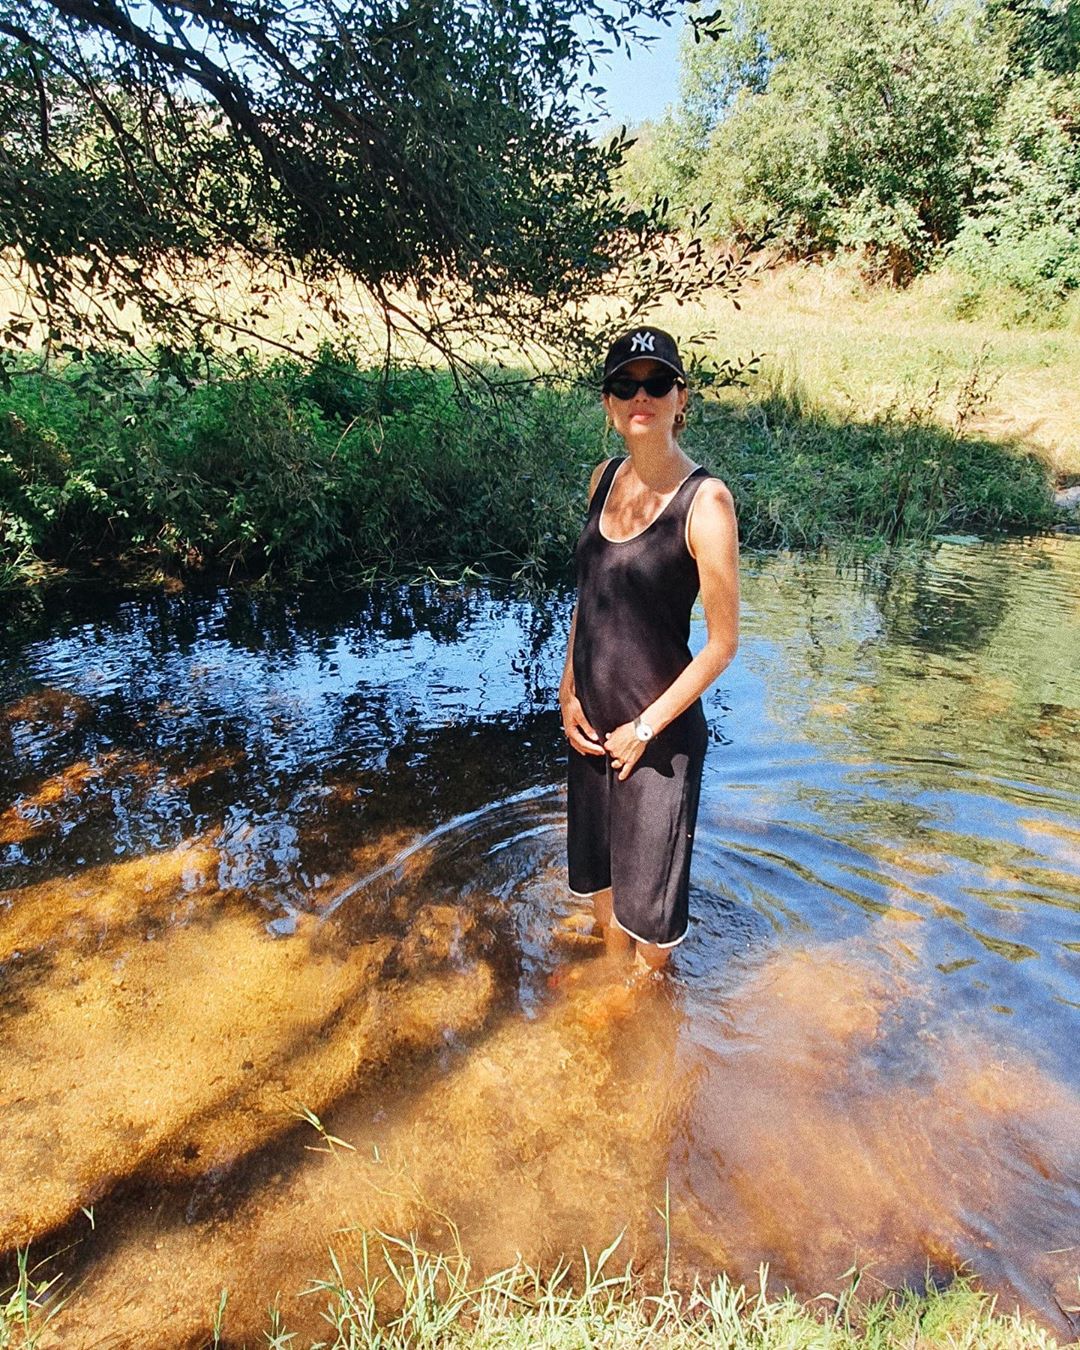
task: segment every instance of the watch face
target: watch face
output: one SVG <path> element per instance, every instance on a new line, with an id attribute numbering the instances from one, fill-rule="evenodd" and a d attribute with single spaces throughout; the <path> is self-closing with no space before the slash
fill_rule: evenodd
<path id="1" fill-rule="evenodd" d="M 652 728 L 648 724 L 638 720 L 635 724 L 635 733 L 638 739 L 643 742 L 647 742 L 652 738 L 654 733 Z"/>

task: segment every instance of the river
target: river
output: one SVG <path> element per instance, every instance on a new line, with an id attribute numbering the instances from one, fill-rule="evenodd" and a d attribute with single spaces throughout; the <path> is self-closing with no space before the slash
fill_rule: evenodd
<path id="1" fill-rule="evenodd" d="M 354 593 L 187 589 L 174 594 L 75 589 L 11 609 L 0 657 L 0 1251 L 26 1244 L 71 1297 L 54 1324 L 62 1345 L 203 1345 L 224 1287 L 229 1338 L 256 1340 L 276 1296 L 287 1325 L 317 1332 L 317 1301 L 300 1292 L 327 1272 L 329 1246 L 348 1272 L 367 1229 L 409 1234 L 435 1248 L 459 1241 L 478 1271 L 605 1247 L 617 1234 L 644 1277 L 689 1285 L 718 1271 L 809 1297 L 841 1288 L 855 1266 L 880 1289 L 973 1270 L 986 1286 L 1066 1339 L 1076 1332 L 1080 1241 L 1080 540 L 944 541 L 921 557 L 843 572 L 824 559 L 753 555 L 744 559 L 741 653 L 705 700 L 711 734 L 692 878 L 692 927 L 664 979 L 633 988 L 612 974 L 564 882 L 563 742 L 555 705 L 570 599 L 437 584 Z"/>

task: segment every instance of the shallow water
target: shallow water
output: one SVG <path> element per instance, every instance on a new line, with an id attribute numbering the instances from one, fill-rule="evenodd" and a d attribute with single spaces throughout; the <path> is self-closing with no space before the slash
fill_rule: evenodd
<path id="1" fill-rule="evenodd" d="M 224 1286 L 229 1338 L 255 1340 L 276 1293 L 287 1324 L 316 1330 L 317 1299 L 298 1297 L 337 1250 L 348 1271 L 362 1229 L 376 1227 L 445 1246 L 454 1230 L 480 1268 L 604 1247 L 625 1228 L 623 1253 L 654 1279 L 663 1270 L 668 1195 L 672 1277 L 683 1284 L 721 1269 L 811 1296 L 840 1286 L 855 1263 L 888 1286 L 972 1266 L 989 1286 L 1068 1338 L 1080 1303 L 1080 1069 L 1075 1051 L 1080 991 L 1080 542 L 1054 538 L 1021 545 L 944 545 L 919 563 L 860 578 L 811 560 L 747 559 L 743 648 L 705 704 L 713 733 L 695 855 L 692 929 L 663 983 L 635 992 L 611 976 L 564 888 L 561 735 L 554 706 L 569 601 L 444 588 L 279 598 L 230 591 L 144 598 L 76 594 L 12 616 L 0 664 L 0 1196 L 0 1249 L 28 1242 L 79 1287 L 56 1323 L 62 1345 L 201 1345 Z M 326 1145 L 304 1110 L 353 1148 Z"/>

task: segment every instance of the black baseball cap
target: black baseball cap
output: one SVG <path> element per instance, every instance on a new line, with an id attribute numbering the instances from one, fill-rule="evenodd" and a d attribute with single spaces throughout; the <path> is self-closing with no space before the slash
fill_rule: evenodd
<path id="1" fill-rule="evenodd" d="M 649 359 L 671 368 L 684 382 L 686 377 L 675 340 L 669 333 L 654 327 L 642 327 L 630 331 L 619 338 L 611 345 L 604 363 L 603 378 L 605 382 L 619 371 L 623 366 L 640 359 Z"/>

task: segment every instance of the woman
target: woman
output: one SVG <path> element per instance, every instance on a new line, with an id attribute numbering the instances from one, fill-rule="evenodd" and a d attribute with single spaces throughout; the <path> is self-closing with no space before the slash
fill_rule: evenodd
<path id="1" fill-rule="evenodd" d="M 633 942 L 637 967 L 659 971 L 687 931 L 689 868 L 707 734 L 700 697 L 732 660 L 738 644 L 738 530 L 730 491 L 684 454 L 676 439 L 685 421 L 688 394 L 684 369 L 673 337 L 651 326 L 625 334 L 611 346 L 604 364 L 603 403 L 609 422 L 622 438 L 628 455 L 601 463 L 591 477 L 588 517 L 577 546 L 578 593 L 559 696 L 564 731 L 569 742 L 568 819 L 569 886 L 575 894 L 590 898 L 610 951 L 628 951 Z M 688 647 L 690 612 L 700 590 L 707 626 L 707 643 L 693 658 Z"/>

